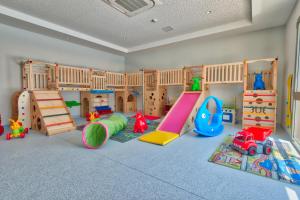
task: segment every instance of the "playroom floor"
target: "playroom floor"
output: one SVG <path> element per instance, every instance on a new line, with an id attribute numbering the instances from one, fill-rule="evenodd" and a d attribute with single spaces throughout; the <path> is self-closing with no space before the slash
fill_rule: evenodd
<path id="1" fill-rule="evenodd" d="M 141 142 L 136 139 L 123 143 L 109 140 L 107 144 L 98 150 L 89 150 L 84 148 L 81 143 L 81 131 L 75 131 L 50 137 L 46 137 L 33 131 L 24 139 L 18 139 L 6 141 L 4 135 L 0 139 L 0 199 L 20 200 L 25 199 L 68 199 L 135 200 L 161 199 L 168 200 L 176 199 L 181 200 L 220 200 L 228 199 L 283 200 L 287 199 L 294 200 L 300 199 L 300 187 L 284 183 L 226 167 L 214 164 L 207 161 L 227 133 L 235 132 L 239 129 L 226 125 L 224 134 L 213 138 L 205 138 L 197 137 L 191 133 L 185 135 L 163 147 Z M 275 137 L 284 137 L 281 129 Z"/>

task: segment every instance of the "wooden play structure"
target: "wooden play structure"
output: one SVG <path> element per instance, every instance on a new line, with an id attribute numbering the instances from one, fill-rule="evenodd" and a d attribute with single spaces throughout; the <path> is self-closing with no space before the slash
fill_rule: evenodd
<path id="1" fill-rule="evenodd" d="M 176 133 L 179 136 L 193 128 L 193 123 L 197 110 L 208 93 L 211 84 L 239 84 L 244 85 L 243 104 L 243 127 L 256 126 L 272 128 L 275 131 L 276 123 L 277 72 L 277 66 L 278 60 L 275 58 L 264 59 L 222 64 L 191 66 L 161 70 L 149 69 L 143 69 L 137 72 L 126 73 L 103 71 L 96 69 L 84 67 L 76 67 L 30 60 L 24 62 L 22 69 L 23 84 L 23 90 L 27 92 L 30 98 L 26 97 L 27 106 L 25 110 L 18 103 L 14 103 L 13 113 L 16 118 L 22 115 L 29 119 L 26 123 L 30 123 L 31 127 L 44 133 L 50 135 L 74 129 L 76 125 L 73 120 L 60 92 L 63 91 L 76 91 L 80 92 L 81 98 L 81 117 L 85 116 L 86 113 L 94 111 L 99 107 L 109 107 L 110 93 L 113 93 L 115 102 L 115 111 L 127 113 L 137 111 L 137 101 L 140 94 L 143 98 L 143 111 L 145 115 L 160 116 L 164 115 L 164 107 L 167 103 L 167 88 L 174 86 L 181 88 L 181 94 L 166 116 L 162 123 L 164 124 L 176 109 L 179 103 L 188 96 L 194 99 L 188 113 L 185 116 L 184 123 L 180 122 L 181 126 Z M 252 65 L 259 62 L 266 63 L 270 63 L 271 68 L 262 70 L 263 80 L 266 86 L 266 90 L 253 90 L 253 86 L 255 74 L 250 70 Z M 200 91 L 190 91 L 195 77 L 201 79 Z M 21 94 L 20 92 L 15 95 L 13 102 L 18 102 Z M 161 130 L 163 125 L 160 125 L 157 131 L 169 132 Z"/>
<path id="2" fill-rule="evenodd" d="M 199 67 L 186 67 L 177 71 L 171 70 L 161 72 L 152 70 L 151 79 L 158 81 L 149 81 L 149 83 L 156 83 L 151 87 L 156 89 L 160 86 L 171 85 L 183 85 L 183 91 L 172 108 L 164 118 L 156 130 L 139 138 L 142 141 L 160 145 L 164 145 L 170 142 L 194 128 L 194 119 L 199 108 L 208 94 L 209 86 L 212 84 L 240 84 L 244 86 L 243 99 L 243 127 L 264 127 L 272 129 L 274 132 L 276 129 L 276 109 L 277 87 L 277 70 L 278 58 L 269 58 L 267 59 L 253 60 L 241 62 L 212 65 L 206 65 Z M 253 90 L 254 74 L 249 69 L 249 65 L 259 62 L 271 62 L 271 69 L 267 71 L 264 69 L 262 73 L 263 80 L 266 86 L 265 90 Z M 192 82 L 192 78 L 196 76 L 202 78 L 201 91 L 188 91 Z M 164 73 L 168 75 L 161 75 Z M 152 78 L 154 74 L 156 77 Z"/>
<path id="3" fill-rule="evenodd" d="M 245 61 L 244 66 L 244 82 L 243 115 L 243 127 L 263 127 L 273 129 L 271 130 L 276 131 L 276 121 L 277 99 L 277 78 L 278 58 L 270 58 L 268 59 L 261 59 L 257 60 Z M 265 84 L 266 90 L 253 90 L 253 81 L 254 73 L 250 72 L 251 64 L 261 63 L 265 67 L 269 67 L 269 69 L 264 69 L 262 72 L 263 76 L 263 80 Z"/>
<path id="4" fill-rule="evenodd" d="M 136 112 L 137 108 L 137 90 L 143 88 L 143 71 L 130 73 L 122 73 L 103 71 L 85 67 L 76 67 L 37 61 L 29 60 L 24 62 L 22 69 L 22 75 L 23 79 L 22 84 L 24 91 L 28 91 L 31 97 L 30 107 L 30 111 L 23 112 L 22 109 L 24 107 L 17 103 L 21 97 L 19 92 L 14 95 L 13 115 L 17 119 L 20 114 L 28 116 L 31 121 L 31 127 L 48 135 L 50 135 L 75 129 L 75 123 L 59 91 L 78 91 L 81 95 L 81 116 L 85 116 L 89 112 L 108 107 L 109 93 L 115 92 L 116 111 L 123 112 Z"/>

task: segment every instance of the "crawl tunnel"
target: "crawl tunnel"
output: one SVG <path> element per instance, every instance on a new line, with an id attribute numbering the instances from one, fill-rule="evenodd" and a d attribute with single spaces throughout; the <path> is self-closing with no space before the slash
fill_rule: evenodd
<path id="1" fill-rule="evenodd" d="M 85 147 L 92 149 L 94 149 L 98 148 L 107 142 L 107 141 L 112 135 L 116 134 L 127 127 L 128 120 L 123 114 L 119 113 L 114 113 L 113 115 L 106 119 L 98 119 L 93 122 L 90 123 L 85 126 L 82 132 L 82 141 Z"/>

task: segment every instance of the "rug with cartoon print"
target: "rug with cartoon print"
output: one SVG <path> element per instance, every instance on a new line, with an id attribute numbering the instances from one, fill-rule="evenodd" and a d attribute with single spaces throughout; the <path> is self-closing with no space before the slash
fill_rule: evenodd
<path id="1" fill-rule="evenodd" d="M 209 161 L 218 164 L 244 171 L 258 175 L 293 184 L 300 185 L 300 155 L 289 141 L 279 139 L 275 139 L 271 138 L 273 141 L 273 150 L 272 154 L 268 155 L 260 154 L 253 156 L 244 155 L 232 149 L 230 146 L 232 144 L 233 136 L 227 136 L 220 146 L 216 150 L 210 158 Z"/>

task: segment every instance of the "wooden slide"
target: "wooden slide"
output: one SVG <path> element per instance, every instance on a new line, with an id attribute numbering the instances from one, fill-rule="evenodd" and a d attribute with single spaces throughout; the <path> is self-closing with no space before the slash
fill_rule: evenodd
<path id="1" fill-rule="evenodd" d="M 36 130 L 40 131 L 48 135 L 52 135 L 65 132 L 67 131 L 74 130 L 76 127 L 75 123 L 68 109 L 65 104 L 64 100 L 59 91 L 48 90 L 46 91 L 32 91 L 32 104 L 33 102 L 32 111 L 32 128 Z"/>
<path id="2" fill-rule="evenodd" d="M 196 91 L 191 92 L 185 91 L 180 96 L 176 102 L 155 131 L 144 135 L 139 138 L 141 141 L 160 145 L 164 145 L 172 141 L 180 136 L 185 133 L 193 129 L 194 125 L 194 120 L 197 110 L 200 106 L 204 99 L 205 95 L 200 92 L 194 92 Z"/>

